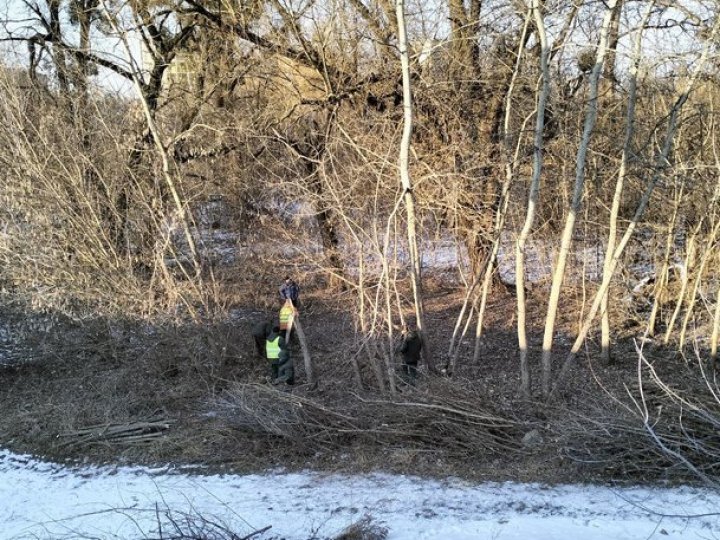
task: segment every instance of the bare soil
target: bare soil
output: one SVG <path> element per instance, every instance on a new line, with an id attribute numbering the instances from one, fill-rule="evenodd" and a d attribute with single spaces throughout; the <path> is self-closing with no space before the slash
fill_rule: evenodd
<path id="1" fill-rule="evenodd" d="M 505 480 L 555 482 L 690 481 L 695 477 L 661 453 L 646 434 L 630 397 L 637 386 L 637 329 L 630 325 L 616 343 L 612 365 L 600 364 L 596 344 L 591 341 L 556 401 L 544 405 L 537 390 L 532 401 L 520 399 L 514 315 L 516 299 L 511 290 L 496 286 L 489 306 L 479 363 L 472 363 L 473 337 L 464 340 L 456 374 L 450 379 L 422 370 L 416 387 L 403 386 L 396 397 L 375 391 L 370 366 L 363 365 L 364 389 L 354 384 L 350 359 L 356 348 L 349 296 L 317 286 L 303 295 L 302 319 L 316 366 L 318 385 L 307 386 L 298 349 L 294 349 L 298 383 L 292 387 L 274 387 L 267 382 L 267 362 L 256 355 L 251 335 L 252 325 L 273 312 L 246 299 L 237 301 L 226 320 L 179 324 L 99 318 L 80 322 L 60 319 L 44 329 L 41 316 L 7 306 L 3 312 L 5 330 L 16 334 L 0 368 L 0 446 L 60 461 L 196 464 L 212 471 L 256 472 L 270 468 L 301 469 L 351 473 L 377 470 L 442 477 L 453 476 L 477 480 Z M 462 300 L 457 289 L 438 280 L 428 283 L 428 336 L 438 364 L 442 363 Z M 694 379 L 695 366 L 670 350 L 648 347 L 645 352 L 659 371 L 672 376 L 675 383 Z M 558 365 L 564 358 L 582 301 L 581 297 L 563 306 L 555 358 Z M 545 293 L 540 287 L 529 294 L 532 350 L 539 351 Z M 533 373 L 540 379 L 539 358 L 533 357 Z"/>

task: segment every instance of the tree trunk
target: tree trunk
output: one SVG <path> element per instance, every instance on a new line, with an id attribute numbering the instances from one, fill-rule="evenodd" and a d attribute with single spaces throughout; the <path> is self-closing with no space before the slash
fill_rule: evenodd
<path id="1" fill-rule="evenodd" d="M 421 277 L 420 257 L 418 247 L 416 225 L 415 203 L 412 184 L 409 172 L 409 153 L 413 128 L 413 106 L 406 29 L 404 0 L 396 0 L 396 16 L 398 28 L 398 44 L 401 62 L 403 86 L 403 132 L 400 146 L 399 159 L 400 178 L 403 189 L 406 212 L 408 246 L 410 254 L 410 271 L 413 293 L 417 326 L 423 345 L 422 349 L 424 359 L 429 370 L 434 373 L 435 368 L 424 324 L 424 310 Z"/>
<path id="2" fill-rule="evenodd" d="M 543 153 L 545 118 L 546 106 L 550 91 L 550 75 L 548 61 L 549 49 L 544 20 L 541 10 L 540 0 L 532 0 L 532 12 L 541 47 L 540 61 L 541 73 L 541 84 L 538 94 L 536 110 L 536 120 L 534 134 L 533 172 L 528 197 L 528 204 L 524 223 L 516 243 L 515 257 L 516 267 L 516 285 L 518 324 L 517 328 L 521 379 L 521 394 L 529 398 L 531 390 L 531 381 L 528 360 L 528 351 L 525 288 L 525 252 L 527 239 L 533 227 L 539 194 L 543 163 Z"/>
<path id="3" fill-rule="evenodd" d="M 294 314 L 292 324 L 297 334 L 301 346 L 306 374 L 307 384 L 312 385 L 316 383 L 314 372 L 313 365 L 307 342 L 307 340 L 301 324 L 300 319 L 298 314 Z"/>
<path id="4" fill-rule="evenodd" d="M 713 228 L 702 255 L 701 261 L 694 280 L 692 291 L 688 300 L 686 311 L 681 328 L 679 339 L 678 347 L 681 352 L 684 348 L 686 339 L 687 328 L 693 313 L 698 293 L 707 264 L 716 247 L 717 236 L 720 231 L 720 222 L 717 222 Z M 686 268 L 686 273 L 689 273 L 689 268 Z"/>
<path id="5" fill-rule="evenodd" d="M 716 291 L 715 306 L 713 317 L 711 340 L 710 359 L 713 369 L 716 369 L 718 357 L 718 343 L 720 340 L 720 291 Z M 715 261 L 719 261 L 717 257 Z"/>
<path id="6" fill-rule="evenodd" d="M 655 285 L 653 288 L 653 303 L 647 326 L 647 332 L 649 336 L 653 336 L 655 332 L 657 316 L 661 308 L 662 300 L 667 282 L 667 277 L 669 269 L 669 263 L 672 251 L 675 244 L 675 229 L 680 205 L 684 188 L 683 183 L 680 190 L 676 192 L 676 196 L 674 200 L 673 210 L 667 232 L 665 249 L 661 265 L 661 269 L 656 279 Z M 692 236 L 689 245 L 692 245 Z"/>
<path id="7" fill-rule="evenodd" d="M 716 302 L 713 318 L 711 340 L 711 345 L 710 358 L 713 369 L 716 369 L 718 354 L 718 342 L 720 339 L 720 291 L 716 291 L 715 303 Z M 715 161 L 715 166 L 719 179 L 713 199 L 716 200 L 719 195 L 720 197 L 720 157 L 718 154 L 715 136 L 714 123 L 711 127 L 712 131 L 712 139 L 713 153 Z"/>
<path id="8" fill-rule="evenodd" d="M 617 83 L 616 69 L 617 49 L 619 41 L 619 35 L 620 23 L 624 0 L 618 0 L 617 8 L 613 12 L 608 35 L 608 45 L 607 58 L 604 70 L 604 78 L 611 92 L 613 92 Z"/>
<path id="9" fill-rule="evenodd" d="M 681 284 L 680 289 L 675 299 L 675 306 L 671 315 L 667 323 L 663 339 L 663 344 L 668 346 L 672 332 L 685 300 L 691 274 L 695 265 L 697 235 L 691 234 L 687 241 L 684 273 L 683 271 L 681 275 Z M 668 254 L 665 260 L 661 276 L 662 284 L 667 287 L 670 268 L 669 259 L 670 248 Z M 662 300 L 667 298 L 662 287 L 655 293 L 654 308 L 664 303 Z M 674 247 L 675 243 L 675 235 L 673 234 L 668 236 L 668 248 Z M 675 206 L 679 206 L 679 199 Z"/>
<path id="10" fill-rule="evenodd" d="M 544 395 L 548 396 L 550 392 L 552 349 L 557 311 L 568 258 L 578 212 L 580 211 L 584 189 L 586 157 L 597 116 L 598 86 L 607 49 L 609 28 L 613 13 L 617 7 L 618 0 L 609 0 L 608 5 L 601 28 L 600 39 L 590 82 L 590 95 L 582 137 L 576 158 L 576 169 L 574 189 L 568 215 L 562 235 L 560 249 L 553 277 L 545 324 L 542 351 L 542 386 Z"/>
<path id="11" fill-rule="evenodd" d="M 472 50 L 472 43 L 470 38 L 472 34 L 472 29 L 469 25 L 468 17 L 463 0 L 449 0 L 449 14 L 451 30 L 450 38 L 452 54 L 451 77 L 455 82 L 457 87 L 462 86 L 464 81 L 468 79 L 468 75 L 474 71 L 474 64 Z"/>
<path id="12" fill-rule="evenodd" d="M 53 58 L 56 71 L 56 75 L 62 98 L 72 107 L 70 97 L 70 80 L 68 64 L 64 49 L 61 44 L 63 37 L 60 12 L 61 0 L 48 0 L 49 23 L 50 39 L 56 43 L 53 47 Z"/>
<path id="13" fill-rule="evenodd" d="M 480 343 L 487 300 L 492 282 L 492 278 L 495 274 L 497 260 L 506 219 L 510 191 L 515 175 L 525 122 L 523 122 L 514 152 L 512 137 L 510 130 L 510 123 L 512 112 L 512 99 L 517 77 L 519 73 L 523 54 L 529 35 L 528 31 L 533 12 L 532 7 L 526 15 L 519 41 L 514 68 L 508 82 L 503 104 L 500 108 L 503 112 L 502 133 L 505 167 L 505 174 L 498 203 L 495 210 L 494 237 L 487 262 L 484 267 L 484 274 L 480 296 L 480 305 L 478 309 L 478 319 L 476 329 L 475 344 L 473 363 L 478 363 L 480 352 Z M 500 133 L 500 126 L 496 127 L 498 138 Z M 544 36 L 539 32 L 541 42 Z"/>
<path id="14" fill-rule="evenodd" d="M 322 180 L 317 171 L 317 165 L 313 162 L 308 162 L 308 170 L 311 177 L 310 181 L 313 189 L 318 199 L 318 204 L 322 207 L 317 210 L 316 217 L 320 234 L 322 246 L 330 268 L 331 275 L 336 274 L 331 281 L 344 282 L 336 278 L 344 276 L 343 265 L 339 257 L 340 249 L 340 243 L 335 224 L 336 220 L 333 211 L 323 205 L 325 195 Z"/>
<path id="15" fill-rule="evenodd" d="M 609 272 L 616 243 L 617 235 L 617 222 L 623 193 L 629 154 L 634 133 L 638 70 L 642 55 L 642 35 L 654 4 L 654 0 L 650 4 L 642 20 L 635 39 L 632 62 L 630 69 L 630 75 L 624 139 L 620 165 L 611 208 L 608 238 L 603 267 L 603 275 Z M 602 314 L 601 333 L 601 358 L 606 363 L 610 363 L 611 359 L 610 338 L 610 327 L 608 307 L 609 289 L 607 293 L 603 296 L 600 309 Z M 616 19 L 619 19 L 620 7 Z"/>

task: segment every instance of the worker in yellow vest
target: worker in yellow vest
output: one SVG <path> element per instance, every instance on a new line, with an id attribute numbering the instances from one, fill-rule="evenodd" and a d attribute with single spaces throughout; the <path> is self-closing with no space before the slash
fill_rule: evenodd
<path id="1" fill-rule="evenodd" d="M 267 337 L 272 333 L 273 323 L 267 320 L 262 320 L 255 324 L 252 329 L 252 335 L 256 348 L 257 353 L 259 358 L 266 358 L 266 345 Z"/>
<path id="2" fill-rule="evenodd" d="M 270 363 L 271 375 L 271 382 L 278 378 L 279 363 L 282 350 L 286 349 L 286 345 L 285 340 L 278 326 L 275 326 L 266 340 L 266 357 Z"/>
<path id="3" fill-rule="evenodd" d="M 291 300 L 287 299 L 280 310 L 279 315 L 279 329 L 281 334 L 285 336 L 289 328 L 292 329 L 292 320 L 295 313 L 295 309 Z"/>

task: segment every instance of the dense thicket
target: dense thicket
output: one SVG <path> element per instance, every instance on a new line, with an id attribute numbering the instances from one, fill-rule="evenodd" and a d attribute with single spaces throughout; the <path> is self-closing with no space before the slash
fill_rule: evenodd
<path id="1" fill-rule="evenodd" d="M 683 347 L 693 326 L 699 356 L 715 359 L 720 323 L 718 295 L 718 210 L 720 162 L 715 130 L 718 103 L 717 6 L 714 2 L 499 0 L 394 3 L 387 0 L 304 1 L 258 0 L 17 0 L 2 13 L 5 50 L 0 105 L 1 281 L 6 291 L 31 306 L 75 315 L 172 313 L 197 318 L 226 310 L 240 284 L 251 287 L 263 276 L 291 266 L 348 294 L 363 357 L 375 368 L 375 386 L 394 388 L 387 376 L 393 331 L 422 298 L 422 284 L 411 294 L 412 254 L 405 232 L 410 198 L 416 206 L 421 256 L 429 259 L 441 244 L 458 251 L 457 285 L 467 294 L 455 331 L 481 339 L 487 294 L 494 287 L 516 287 L 519 341 L 522 358 L 527 355 L 525 290 L 529 283 L 551 291 L 545 322 L 543 393 L 550 395 L 556 303 L 582 295 L 586 302 L 577 319 L 578 340 L 565 365 L 569 365 L 604 313 L 617 314 L 603 326 L 603 353 L 609 358 L 609 337 L 631 321 Z M 414 127 L 409 163 L 411 186 L 401 183 L 398 155 L 411 89 Z M 454 334 L 446 343 L 430 343 L 438 369 L 455 370 L 459 338 Z M 409 78 L 402 76 L 397 9 L 407 14 Z M 647 295 L 628 304 L 623 300 L 643 277 L 653 274 Z M 518 280 L 499 263 L 513 260 L 522 254 Z M 529 395 L 532 378 L 523 359 L 523 392 Z"/>

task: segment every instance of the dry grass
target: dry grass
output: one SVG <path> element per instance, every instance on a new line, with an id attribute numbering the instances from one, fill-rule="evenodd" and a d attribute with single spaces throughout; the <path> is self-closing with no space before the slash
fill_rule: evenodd
<path id="1" fill-rule="evenodd" d="M 25 314 L 6 309 L 4 320 L 29 329 L 15 347 L 29 360 L 0 368 L 1 446 L 59 459 L 88 459 L 98 462 L 122 460 L 145 463 L 181 461 L 236 471 L 255 471 L 270 467 L 351 472 L 375 470 L 480 479 L 543 481 L 687 479 L 694 475 L 657 446 L 634 409 L 612 405 L 600 384 L 627 406 L 639 392 L 623 388 L 635 375 L 637 365 L 632 345 L 618 348 L 615 366 L 594 366 L 594 380 L 586 368 L 574 370 L 561 408 L 518 400 L 515 367 L 508 362 L 508 339 L 501 321 L 490 320 L 495 329 L 484 341 L 481 363 L 473 366 L 466 353 L 453 380 L 421 376 L 416 387 L 404 387 L 396 397 L 354 388 L 343 352 L 335 352 L 337 341 L 351 340 L 351 327 L 335 311 L 317 308 L 309 327 L 320 383 L 316 388 L 303 385 L 302 366 L 298 366 L 298 386 L 282 389 L 264 384 L 266 361 L 255 357 L 249 331 L 259 312 L 241 312 L 234 323 L 152 324 L 138 320 L 55 321 L 49 327 Z M 645 388 L 657 435 L 673 449 L 687 453 L 705 475 L 717 476 L 716 460 L 707 459 L 720 445 L 703 414 L 673 403 L 666 392 L 654 393 Z M 650 353 L 663 378 L 675 377 L 675 388 L 693 389 L 696 370 L 682 359 L 659 349 Z M 543 441 L 537 446 L 523 446 L 523 436 L 536 429 Z M 134 433 L 133 426 L 157 423 L 168 428 Z M 451 297 L 430 305 L 438 315 Z M 111 433 L 131 433 L 131 437 L 105 435 Z M 445 328 L 437 323 L 433 331 L 441 333 Z"/>
<path id="2" fill-rule="evenodd" d="M 302 467 L 313 465 L 340 470 L 390 467 L 397 470 L 460 473 L 464 462 L 483 454 L 489 461 L 503 455 L 522 456 L 521 439 L 528 426 L 478 395 L 472 385 L 459 381 L 422 379 L 417 389 L 407 389 L 392 400 L 372 392 L 357 394 L 348 384 L 347 373 L 335 369 L 337 356 L 317 354 L 321 384 L 317 389 L 299 385 L 288 392 L 262 384 L 267 368 L 264 360 L 255 358 L 249 331 L 255 319 L 250 312 L 234 324 L 184 325 L 149 325 L 142 321 L 93 320 L 81 323 L 65 320 L 39 332 L 29 332 L 20 345 L 34 354 L 31 361 L 0 368 L 0 378 L 4 391 L 0 393 L 2 444 L 58 459 L 127 460 L 142 462 L 180 460 L 230 466 L 244 470 L 275 466 Z M 133 426 L 148 426 L 157 423 L 169 426 L 163 430 L 135 432 Z M 316 351 L 328 350 L 317 342 Z M 133 435 L 109 437 L 108 433 Z"/>

